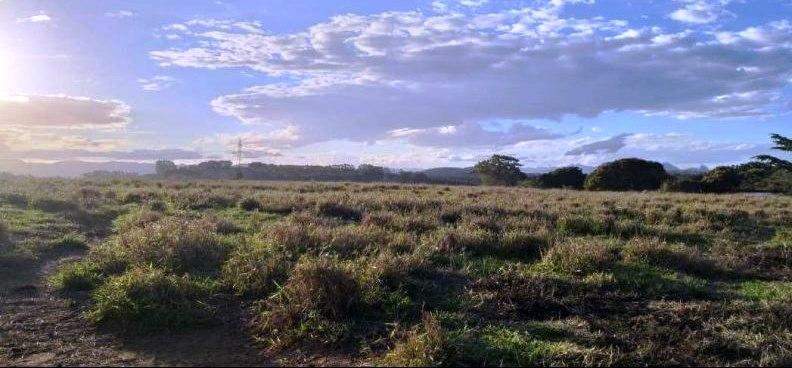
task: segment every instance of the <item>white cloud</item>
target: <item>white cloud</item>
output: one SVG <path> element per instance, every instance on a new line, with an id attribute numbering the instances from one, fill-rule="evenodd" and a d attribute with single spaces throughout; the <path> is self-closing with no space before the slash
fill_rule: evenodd
<path id="1" fill-rule="evenodd" d="M 649 133 L 627 134 L 621 134 L 604 140 L 594 141 L 586 139 L 578 143 L 577 147 L 569 151 L 564 155 L 591 162 L 602 162 L 624 157 L 637 157 L 684 166 L 697 166 L 703 164 L 711 166 L 744 162 L 759 154 L 766 153 L 770 151 L 770 144 L 747 144 L 740 142 L 716 142 L 698 139 L 688 135 L 671 132 L 662 134 Z"/>
<path id="2" fill-rule="evenodd" d="M 679 118 L 736 118 L 768 116 L 773 109 L 785 106 L 779 94 L 792 77 L 792 33 L 788 22 L 775 22 L 738 31 L 715 33 L 691 30 L 670 33 L 658 28 L 631 27 L 626 21 L 601 17 L 571 18 L 562 16 L 562 7 L 571 1 L 550 1 L 543 6 L 504 10 L 490 13 L 446 13 L 430 15 L 419 12 L 388 12 L 370 15 L 344 14 L 295 33 L 267 34 L 256 24 L 250 31 L 231 21 L 196 20 L 169 26 L 193 46 L 151 52 L 150 56 L 162 65 L 201 68 L 244 68 L 294 81 L 257 86 L 212 100 L 214 110 L 265 132 L 294 127 L 301 133 L 294 145 L 337 139 L 365 142 L 391 138 L 392 132 L 410 128 L 412 142 L 436 145 L 457 146 L 457 142 L 474 142 L 472 133 L 461 134 L 450 140 L 437 129 L 449 125 L 463 127 L 469 132 L 482 133 L 480 123 L 496 120 L 560 119 L 566 115 L 592 117 L 607 111 L 634 111 L 650 115 L 667 115 Z M 514 142 L 514 138 L 484 135 L 489 142 Z"/>
<path id="3" fill-rule="evenodd" d="M 670 13 L 669 17 L 674 20 L 685 23 L 698 24 L 706 24 L 714 22 L 724 15 L 730 14 L 724 9 L 732 0 L 681 0 L 684 6 Z"/>
<path id="4" fill-rule="evenodd" d="M 420 146 L 441 147 L 501 147 L 527 141 L 554 139 L 560 138 L 565 135 L 545 129 L 539 128 L 524 124 L 515 124 L 504 130 L 488 130 L 475 123 L 462 123 L 464 124 L 418 129 L 403 128 L 389 131 L 390 139 L 402 139 L 411 144 Z"/>
<path id="5" fill-rule="evenodd" d="M 77 97 L 62 95 L 18 95 L 0 98 L 0 127 L 24 128 L 30 130 L 71 129 L 90 129 L 111 130 L 121 128 L 127 125 L 130 120 L 130 107 L 121 101 L 113 100 L 103 100 L 84 97 Z"/>
<path id="6" fill-rule="evenodd" d="M 105 13 L 105 16 L 112 18 L 127 18 L 136 16 L 137 15 L 133 12 L 126 10 L 120 10 L 118 11 Z"/>
<path id="7" fill-rule="evenodd" d="M 53 19 L 52 18 L 42 12 L 39 14 L 28 17 L 22 18 L 18 18 L 16 21 L 19 23 L 42 23 L 49 22 Z"/>
<path id="8" fill-rule="evenodd" d="M 175 78 L 168 76 L 159 75 L 149 78 L 140 78 L 137 80 L 143 90 L 150 92 L 160 91 L 167 88 L 171 87 L 176 82 Z"/>

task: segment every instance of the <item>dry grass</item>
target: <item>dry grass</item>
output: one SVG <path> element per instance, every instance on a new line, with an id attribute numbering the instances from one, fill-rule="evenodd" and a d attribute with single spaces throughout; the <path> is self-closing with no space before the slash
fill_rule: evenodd
<path id="1" fill-rule="evenodd" d="M 405 365 L 783 365 L 792 362 L 788 316 L 792 274 L 792 198 L 783 196 L 703 195 L 659 193 L 623 193 L 417 185 L 227 182 L 162 183 L 124 180 L 100 182 L 17 179 L 0 188 L 0 214 L 10 241 L 0 247 L 0 260 L 35 259 L 55 250 L 76 244 L 89 249 L 85 260 L 62 268 L 50 281 L 57 290 L 89 292 L 92 319 L 136 329 L 199 327 L 213 318 L 211 298 L 231 296 L 254 317 L 248 323 L 262 350 L 314 348 L 318 355 L 351 357 L 363 362 Z M 107 237 L 94 245 L 97 234 Z"/>

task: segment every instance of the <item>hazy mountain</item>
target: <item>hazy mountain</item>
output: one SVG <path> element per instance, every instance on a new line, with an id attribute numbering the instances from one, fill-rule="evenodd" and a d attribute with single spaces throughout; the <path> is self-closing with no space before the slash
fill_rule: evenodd
<path id="1" fill-rule="evenodd" d="M 53 163 L 31 163 L 18 160 L 0 160 L 0 172 L 5 172 L 17 175 L 27 175 L 39 177 L 78 177 L 84 174 L 95 171 L 110 171 L 134 173 L 142 175 L 155 173 L 155 165 L 150 163 L 122 162 L 115 161 L 107 162 L 65 161 Z"/>

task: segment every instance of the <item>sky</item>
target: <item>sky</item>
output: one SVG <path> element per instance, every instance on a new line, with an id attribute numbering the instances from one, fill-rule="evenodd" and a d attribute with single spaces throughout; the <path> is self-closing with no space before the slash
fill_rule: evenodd
<path id="1" fill-rule="evenodd" d="M 565 0 L 508 1 L 466 0 L 405 1 L 201 0 L 118 1 L 112 0 L 0 0 L 0 158 L 40 162 L 67 160 L 150 162 L 163 158 L 182 163 L 232 158 L 238 139 L 243 141 L 245 162 L 312 164 L 364 163 L 410 169 L 445 166 L 466 167 L 495 153 L 518 157 L 526 167 L 591 166 L 621 157 L 638 157 L 690 167 L 740 163 L 771 150 L 770 133 L 792 134 L 792 0 L 671 0 L 665 1 Z"/>

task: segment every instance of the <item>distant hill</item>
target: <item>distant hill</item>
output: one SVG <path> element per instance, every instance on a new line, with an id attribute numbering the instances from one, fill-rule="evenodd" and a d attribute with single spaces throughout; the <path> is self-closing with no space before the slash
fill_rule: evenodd
<path id="1" fill-rule="evenodd" d="M 706 173 L 710 169 L 703 165 L 696 168 L 692 168 L 682 169 L 668 162 L 661 163 L 664 168 L 669 174 L 676 175 L 698 175 Z"/>
<path id="2" fill-rule="evenodd" d="M 16 160 L 0 159 L 0 172 L 5 172 L 17 175 L 26 175 L 38 177 L 59 177 L 70 178 L 79 177 L 85 174 L 98 171 L 135 173 L 134 174 L 144 175 L 156 173 L 154 164 L 147 163 L 127 162 L 120 162 L 116 161 L 106 162 L 64 161 L 53 163 L 32 163 Z"/>
<path id="3" fill-rule="evenodd" d="M 420 174 L 423 174 L 431 180 L 437 182 L 449 183 L 470 184 L 476 185 L 480 183 L 480 179 L 475 174 L 472 167 L 465 168 L 447 167 L 438 167 L 440 168 L 435 168 L 419 171 Z"/>

